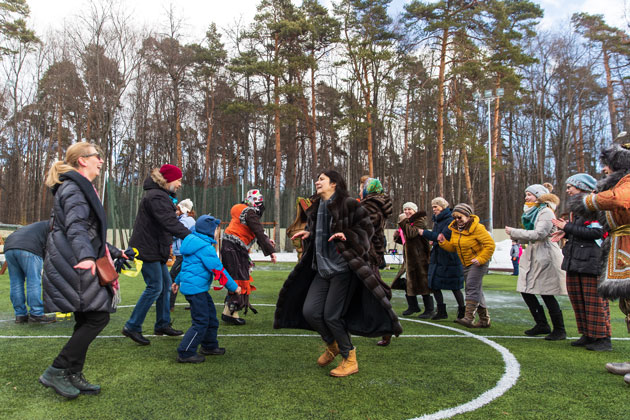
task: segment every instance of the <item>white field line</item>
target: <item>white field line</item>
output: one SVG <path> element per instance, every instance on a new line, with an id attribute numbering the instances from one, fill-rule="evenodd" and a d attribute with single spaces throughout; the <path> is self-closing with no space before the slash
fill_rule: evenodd
<path id="1" fill-rule="evenodd" d="M 515 357 L 509 350 L 495 342 L 485 337 L 476 335 L 464 330 L 443 325 L 431 323 L 426 321 L 404 318 L 399 318 L 402 320 L 435 326 L 459 333 L 471 338 L 476 339 L 498 351 L 501 355 L 505 364 L 505 370 L 503 375 L 493 388 L 483 393 L 476 398 L 468 402 L 455 407 L 444 409 L 437 412 L 417 417 L 411 420 L 433 420 L 450 418 L 456 415 L 476 410 L 498 398 L 515 385 L 520 375 L 520 365 Z"/>

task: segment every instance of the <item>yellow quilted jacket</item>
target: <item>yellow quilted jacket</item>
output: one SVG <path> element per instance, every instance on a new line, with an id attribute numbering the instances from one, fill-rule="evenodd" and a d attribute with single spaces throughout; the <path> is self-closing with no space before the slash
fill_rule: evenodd
<path id="1" fill-rule="evenodd" d="M 448 227 L 452 232 L 450 241 L 445 241 L 439 244 L 444 249 L 450 252 L 456 252 L 465 267 L 472 265 L 472 259 L 476 258 L 481 265 L 488 263 L 492 257 L 496 246 L 494 241 L 483 225 L 479 223 L 479 218 L 475 215 L 471 215 L 472 223 L 469 229 L 460 232 L 457 228 L 457 221 L 453 220 Z"/>

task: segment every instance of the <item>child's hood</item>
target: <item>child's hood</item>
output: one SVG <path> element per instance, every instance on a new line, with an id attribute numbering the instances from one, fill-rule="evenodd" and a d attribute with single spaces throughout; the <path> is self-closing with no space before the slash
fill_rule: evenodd
<path id="1" fill-rule="evenodd" d="M 187 255 L 191 255 L 197 252 L 202 248 L 216 244 L 215 240 L 208 236 L 198 232 L 194 232 L 190 234 L 184 239 L 180 248 L 180 252 L 185 256 Z"/>

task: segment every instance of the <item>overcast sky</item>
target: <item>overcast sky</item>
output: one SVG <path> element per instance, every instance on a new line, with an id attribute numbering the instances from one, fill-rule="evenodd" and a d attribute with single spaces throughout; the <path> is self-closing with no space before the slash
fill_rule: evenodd
<path id="1" fill-rule="evenodd" d="M 245 24 L 251 23 L 259 0 L 120 0 L 120 4 L 127 7 L 139 24 L 145 24 L 151 28 L 164 28 L 167 21 L 166 11 L 172 3 L 176 15 L 186 23 L 185 32 L 189 40 L 201 40 L 209 24 L 214 21 L 219 28 L 227 28 L 240 19 Z M 573 12 L 585 12 L 593 14 L 604 14 L 607 24 L 628 30 L 623 6 L 630 0 L 538 0 L 545 13 L 545 17 L 541 23 L 541 28 L 548 29 L 566 24 Z M 31 10 L 31 25 L 39 35 L 44 35 L 48 30 L 62 28 L 64 20 L 73 21 L 82 11 L 89 10 L 89 0 L 27 0 Z M 390 12 L 394 15 L 398 14 L 409 0 L 393 0 Z M 322 4 L 330 8 L 331 0 L 321 0 Z M 302 0 L 292 0 L 296 4 L 300 4 Z"/>

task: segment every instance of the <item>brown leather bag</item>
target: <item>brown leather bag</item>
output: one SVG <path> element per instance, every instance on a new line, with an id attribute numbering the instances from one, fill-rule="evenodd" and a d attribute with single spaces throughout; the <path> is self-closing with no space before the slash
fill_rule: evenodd
<path id="1" fill-rule="evenodd" d="M 119 276 L 116 270 L 112 258 L 106 245 L 106 252 L 104 256 L 96 260 L 96 269 L 99 280 L 99 284 L 102 286 L 106 286 L 111 284 L 117 280 Z"/>

